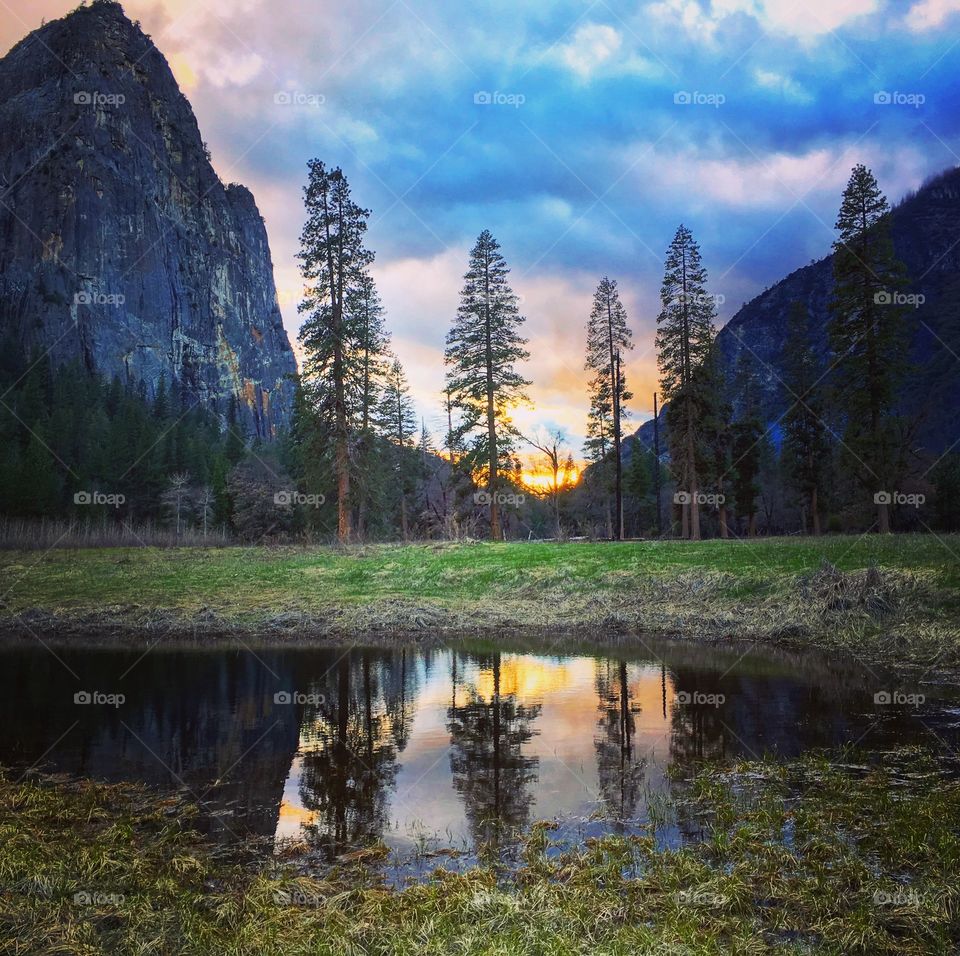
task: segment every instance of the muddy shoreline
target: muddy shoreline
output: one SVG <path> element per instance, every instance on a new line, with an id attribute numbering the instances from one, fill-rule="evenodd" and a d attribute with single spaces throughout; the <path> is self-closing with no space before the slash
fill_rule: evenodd
<path id="1" fill-rule="evenodd" d="M 166 610 L 137 607 L 73 614 L 32 610 L 16 615 L 0 616 L 0 648 L 43 645 L 52 648 L 128 649 L 163 648 L 236 648 L 240 649 L 325 648 L 358 645 L 369 647 L 419 646 L 438 647 L 465 642 L 487 641 L 502 645 L 523 645 L 542 652 L 574 646 L 586 650 L 647 650 L 650 644 L 689 648 L 692 654 L 700 646 L 725 649 L 735 656 L 754 649 L 798 659 L 820 658 L 826 666 L 876 667 L 915 679 L 960 684 L 960 668 L 945 661 L 890 653 L 893 638 L 859 646 L 839 641 L 837 631 L 817 633 L 784 619 L 776 630 L 753 627 L 746 613 L 735 627 L 704 618 L 692 622 L 689 615 L 677 615 L 674 622 L 659 620 L 652 627 L 649 620 L 629 624 L 622 620 L 572 621 L 565 623 L 532 624 L 506 620 L 478 623 L 474 613 L 457 613 L 429 607 L 410 607 L 406 616 L 393 612 L 385 625 L 378 608 L 371 608 L 372 626 L 362 626 L 362 612 L 345 621 L 334 608 L 328 616 L 289 612 L 255 621 L 232 621 L 209 610 L 190 617 Z"/>

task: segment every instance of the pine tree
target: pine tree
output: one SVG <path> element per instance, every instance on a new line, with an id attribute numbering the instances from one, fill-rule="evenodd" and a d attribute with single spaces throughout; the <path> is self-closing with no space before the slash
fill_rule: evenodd
<path id="1" fill-rule="evenodd" d="M 596 374 L 592 384 L 591 406 L 599 410 L 608 408 L 612 427 L 615 508 L 614 537 L 620 541 L 623 536 L 623 480 L 621 423 L 627 412 L 623 404 L 633 396 L 627 390 L 623 367 L 624 353 L 632 349 L 632 336 L 627 324 L 627 313 L 620 300 L 616 282 L 604 276 L 595 292 L 593 307 L 587 326 L 586 368 Z"/>
<path id="2" fill-rule="evenodd" d="M 337 488 L 338 537 L 341 542 L 349 541 L 352 534 L 350 458 L 351 411 L 348 406 L 350 382 L 356 380 L 357 315 L 348 312 L 346 304 L 363 282 L 374 255 L 363 246 L 369 212 L 353 202 L 347 180 L 339 168 L 329 169 L 320 160 L 311 160 L 304 195 L 307 219 L 301 235 L 300 268 L 308 287 L 298 310 L 306 316 L 299 337 L 305 352 L 302 374 L 305 391 L 322 419 L 329 422 L 333 448 L 334 470 Z"/>
<path id="3" fill-rule="evenodd" d="M 608 377 L 599 374 L 589 382 L 590 406 L 587 422 L 587 435 L 584 445 L 584 453 L 589 462 L 593 462 L 592 474 L 603 489 L 606 503 L 606 514 L 607 536 L 612 539 L 614 535 L 609 473 L 611 463 L 612 431 L 611 420 L 612 412 Z"/>
<path id="4" fill-rule="evenodd" d="M 733 470 L 731 457 L 733 436 L 732 425 L 733 410 L 729 395 L 729 388 L 721 364 L 721 356 L 714 340 L 714 345 L 700 367 L 693 373 L 699 420 L 702 424 L 703 468 L 704 481 L 715 490 L 717 497 L 717 512 L 720 536 L 725 539 L 729 537 L 729 527 L 726 503 L 727 485 Z"/>
<path id="5" fill-rule="evenodd" d="M 453 441 L 471 440 L 465 451 L 465 464 L 485 482 L 489 508 L 491 536 L 496 541 L 503 537 L 499 508 L 500 472 L 511 465 L 516 433 L 510 418 L 510 408 L 526 398 L 524 390 L 530 383 L 515 370 L 516 363 L 529 358 L 519 330 L 524 320 L 517 307 L 517 298 L 508 284 L 509 271 L 499 245 L 488 230 L 480 234 L 471 253 L 456 320 L 447 335 L 445 360 L 448 367 L 447 382 L 453 408 L 460 414 Z"/>
<path id="6" fill-rule="evenodd" d="M 784 373 L 785 399 L 789 407 L 783 418 L 783 456 L 787 479 L 800 496 L 802 512 L 809 508 L 813 534 L 818 536 L 821 532 L 820 517 L 820 494 L 830 453 L 830 443 L 824 417 L 821 382 L 823 373 L 811 346 L 810 316 L 805 305 L 800 301 L 793 303 L 788 322 L 788 331 L 782 358 Z M 805 520 L 803 530 L 807 530 Z"/>
<path id="7" fill-rule="evenodd" d="M 227 460 L 231 465 L 235 465 L 243 459 L 246 448 L 246 444 L 240 421 L 239 408 L 239 403 L 236 395 L 231 395 L 228 405 L 226 421 L 226 447 L 225 452 Z"/>
<path id="8" fill-rule="evenodd" d="M 357 510 L 357 530 L 362 536 L 366 528 L 368 509 L 376 505 L 370 501 L 384 480 L 373 427 L 384 379 L 388 368 L 389 335 L 385 326 L 383 305 L 372 276 L 365 272 L 347 293 L 345 306 L 350 327 L 355 330 L 356 340 L 351 347 L 351 354 L 356 351 L 356 361 L 347 362 L 355 380 L 350 383 L 348 406 L 352 412 L 353 426 L 359 433 L 355 445 L 353 474 L 356 488 Z"/>
<path id="9" fill-rule="evenodd" d="M 416 433 L 416 418 L 405 373 L 399 360 L 394 358 L 387 371 L 378 419 L 382 434 L 392 446 L 394 488 L 399 501 L 401 529 L 404 540 L 409 538 L 408 499 L 413 483 L 413 464 L 417 461 L 413 452 Z"/>
<path id="10" fill-rule="evenodd" d="M 859 164 L 853 170 L 845 190 L 836 225 L 840 234 L 834 245 L 834 293 L 829 331 L 835 358 L 836 397 L 847 418 L 844 443 L 854 460 L 853 466 L 864 486 L 873 490 L 877 504 L 879 532 L 890 531 L 889 506 L 886 495 L 894 485 L 899 455 L 893 417 L 897 387 L 905 370 L 902 356 L 904 348 L 902 311 L 895 303 L 895 294 L 904 285 L 905 269 L 895 257 L 889 228 L 890 208 L 871 171 Z"/>
<path id="11" fill-rule="evenodd" d="M 713 298 L 706 291 L 707 273 L 702 263 L 699 247 L 688 229 L 681 224 L 667 252 L 656 340 L 663 398 L 670 403 L 669 432 L 672 460 L 680 472 L 683 536 L 696 540 L 700 539 L 699 500 L 700 491 L 697 466 L 702 431 L 693 384 L 694 371 L 708 358 L 713 343 L 715 310 Z"/>
<path id="12" fill-rule="evenodd" d="M 747 349 L 742 348 L 738 360 L 735 375 L 735 390 L 739 413 L 731 426 L 734 482 L 734 494 L 738 516 L 747 517 L 748 534 L 751 538 L 756 535 L 756 523 L 757 501 L 760 491 L 759 478 L 763 456 L 766 449 L 764 440 L 765 434 L 759 401 L 759 390 L 760 386 L 755 363 Z"/>

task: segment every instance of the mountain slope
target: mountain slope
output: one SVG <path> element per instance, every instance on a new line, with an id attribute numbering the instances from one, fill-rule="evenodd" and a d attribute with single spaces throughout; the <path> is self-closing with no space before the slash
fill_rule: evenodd
<path id="1" fill-rule="evenodd" d="M 956 409 L 960 406 L 960 169 L 951 169 L 931 180 L 892 210 L 892 234 L 897 256 L 905 263 L 911 284 L 905 292 L 924 297 L 922 306 L 907 309 L 905 316 L 909 335 L 911 368 L 900 396 L 905 410 L 919 418 L 918 441 L 925 451 L 938 456 L 960 438 Z M 740 351 L 748 347 L 757 359 L 766 390 L 765 403 L 770 424 L 776 421 L 791 403 L 782 385 L 783 354 L 789 312 L 793 301 L 805 302 L 811 314 L 814 333 L 810 347 L 828 367 L 830 360 L 827 331 L 833 284 L 832 255 L 795 271 L 743 306 L 718 334 L 718 342 L 728 374 L 734 368 Z M 644 443 L 652 443 L 652 422 L 645 423 L 636 433 Z"/>
<path id="2" fill-rule="evenodd" d="M 289 419 L 296 365 L 278 307 L 266 231 L 252 195 L 244 186 L 222 184 L 211 166 L 195 117 L 163 56 L 115 2 L 99 0 L 37 30 L 15 46 L 0 62 L 0 336 L 24 351 L 47 350 L 56 364 L 79 360 L 91 371 L 155 390 L 162 378 L 224 414 L 232 396 L 237 396 L 247 427 L 269 439 Z"/>

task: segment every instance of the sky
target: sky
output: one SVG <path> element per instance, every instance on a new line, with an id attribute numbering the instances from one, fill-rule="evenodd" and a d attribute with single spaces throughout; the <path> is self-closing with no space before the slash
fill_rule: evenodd
<path id="1" fill-rule="evenodd" d="M 313 156 L 344 169 L 358 202 L 371 210 L 368 237 L 396 353 L 406 368 L 420 415 L 437 437 L 442 433 L 443 340 L 455 313 L 470 246 L 485 227 L 500 241 L 526 321 L 530 407 L 517 411 L 517 425 L 529 436 L 562 430 L 569 448 L 580 454 L 588 401 L 583 360 L 585 328 L 594 289 L 604 274 L 618 280 L 636 342 L 627 370 L 633 424 L 649 419 L 658 378 L 653 345 L 665 249 L 682 221 L 699 241 L 722 325 L 748 300 L 800 266 L 829 252 L 840 195 L 854 163 L 866 162 L 894 203 L 933 174 L 960 163 L 960 0 L 644 0 L 635 3 L 400 0 L 127 0 L 124 10 L 152 36 L 191 102 L 221 179 L 250 186 L 266 221 L 285 326 L 295 343 L 301 284 L 296 267 L 306 163 Z M 76 0 L 0 0 L 0 49 L 4 50 L 42 22 L 69 12 Z"/>

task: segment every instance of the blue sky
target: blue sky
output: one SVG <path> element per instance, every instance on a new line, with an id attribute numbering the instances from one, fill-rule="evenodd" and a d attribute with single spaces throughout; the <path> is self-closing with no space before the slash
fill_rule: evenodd
<path id="1" fill-rule="evenodd" d="M 397 352 L 407 368 L 422 416 L 439 433 L 443 338 L 454 312 L 469 246 L 484 227 L 500 240 L 528 321 L 532 407 L 517 414 L 525 431 L 563 427 L 574 450 L 580 450 L 586 409 L 583 332 L 593 290 L 602 274 L 618 278 L 634 329 L 636 351 L 629 368 L 637 424 L 648 416 L 656 381 L 653 339 L 664 250 L 681 220 L 699 239 L 724 322 L 745 301 L 792 270 L 829 251 L 840 193 L 854 162 L 870 164 L 891 201 L 939 170 L 960 163 L 960 0 L 807 0 L 655 0 L 651 2 L 459 3 L 406 0 L 355 0 L 351 4 L 288 0 L 129 0 L 124 7 L 154 37 L 192 103 L 221 178 L 250 185 L 267 222 L 285 322 L 295 340 L 299 284 L 294 257 L 302 218 L 300 194 L 307 160 L 314 155 L 345 168 L 359 202 L 373 210 L 369 236 Z M 75 0 L 0 0 L 4 49 L 46 18 L 65 14 Z"/>

